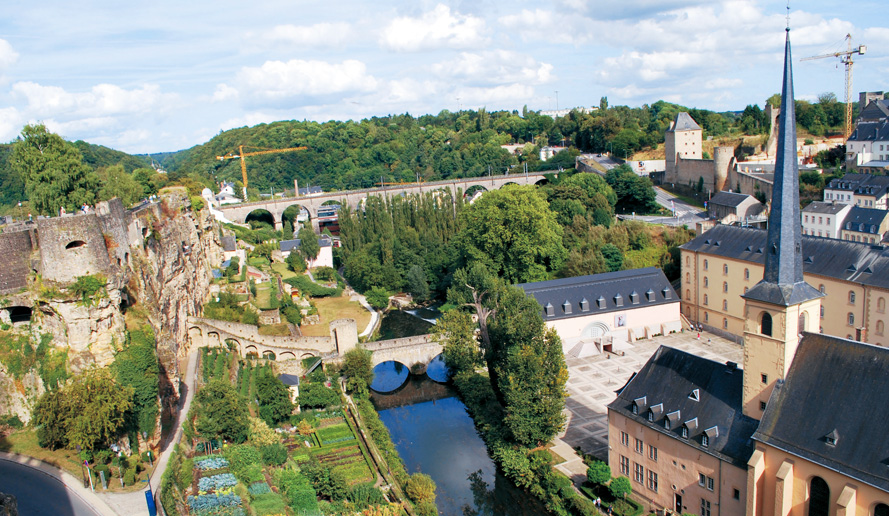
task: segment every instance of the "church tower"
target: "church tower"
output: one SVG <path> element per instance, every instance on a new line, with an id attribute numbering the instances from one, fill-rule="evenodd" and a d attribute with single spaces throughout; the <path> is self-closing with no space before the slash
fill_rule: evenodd
<path id="1" fill-rule="evenodd" d="M 766 247 L 764 278 L 741 297 L 745 298 L 743 413 L 757 420 L 761 419 L 765 405 L 777 381 L 784 379 L 798 347 L 801 332 L 818 328 L 822 293 L 805 282 L 802 269 L 800 209 L 799 204 L 799 175 L 796 146 L 797 142 L 792 78 L 791 51 L 788 27 L 786 38 L 781 108 L 778 123 L 778 139 L 772 203 Z"/>

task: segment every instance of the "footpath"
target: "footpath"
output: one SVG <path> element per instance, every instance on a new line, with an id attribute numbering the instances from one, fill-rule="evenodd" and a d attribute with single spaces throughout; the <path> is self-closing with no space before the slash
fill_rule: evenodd
<path id="1" fill-rule="evenodd" d="M 79 479 L 55 466 L 35 458 L 0 451 L 0 460 L 16 463 L 38 471 L 63 484 L 68 492 L 80 498 L 98 514 L 105 516 L 115 516 L 119 514 L 114 511 L 95 493 L 88 488 L 83 487 L 82 479 Z M 143 505 L 145 504 L 143 494 Z"/>

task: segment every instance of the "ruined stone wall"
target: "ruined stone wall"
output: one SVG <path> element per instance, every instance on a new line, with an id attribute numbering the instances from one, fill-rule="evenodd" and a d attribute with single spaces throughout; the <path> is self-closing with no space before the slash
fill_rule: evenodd
<path id="1" fill-rule="evenodd" d="M 4 262 L 0 270 L 0 294 L 12 293 L 26 287 L 31 265 L 31 254 L 35 247 L 35 236 L 31 230 L 26 229 L 18 231 L 0 234 L 0 258 Z"/>
<path id="2" fill-rule="evenodd" d="M 47 218 L 37 220 L 38 246 L 40 250 L 40 273 L 45 281 L 64 283 L 74 282 L 78 276 L 102 274 L 108 277 L 113 273 L 99 219 L 95 212 L 71 216 Z"/>

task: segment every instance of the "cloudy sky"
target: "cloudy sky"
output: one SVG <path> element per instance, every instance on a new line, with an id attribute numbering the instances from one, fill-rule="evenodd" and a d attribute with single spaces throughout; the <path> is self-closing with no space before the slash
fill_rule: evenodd
<path id="1" fill-rule="evenodd" d="M 174 151 L 204 142 L 221 130 L 284 119 L 339 120 L 408 112 L 414 115 L 461 109 L 546 109 L 596 105 L 606 95 L 610 104 L 637 106 L 662 99 L 691 106 L 719 110 L 740 110 L 779 91 L 786 3 L 749 0 L 512 0 L 408 0 L 246 1 L 164 0 L 126 2 L 106 0 L 5 0 L 0 25 L 0 142 L 12 141 L 26 123 L 40 121 L 69 140 L 80 139 L 133 153 Z M 843 50 L 846 33 L 868 46 L 868 54 L 856 60 L 854 90 L 889 90 L 889 16 L 883 2 L 810 0 L 792 5 L 791 23 L 797 98 L 813 99 L 828 90 L 843 99 L 844 73 L 836 58 L 799 62 L 799 57 Z"/>

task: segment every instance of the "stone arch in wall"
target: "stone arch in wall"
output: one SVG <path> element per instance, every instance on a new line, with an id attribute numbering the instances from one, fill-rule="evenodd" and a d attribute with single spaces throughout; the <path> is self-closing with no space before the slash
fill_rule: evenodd
<path id="1" fill-rule="evenodd" d="M 586 339 L 592 339 L 604 336 L 611 330 L 604 322 L 597 321 L 589 324 L 582 330 L 581 334 L 581 338 Z"/>
<path id="2" fill-rule="evenodd" d="M 470 200 L 474 198 L 480 191 L 482 195 L 488 191 L 488 189 L 481 185 L 473 185 L 466 189 L 463 194 L 465 200 Z"/>
<path id="3" fill-rule="evenodd" d="M 306 211 L 307 218 L 302 222 L 311 227 L 311 221 L 314 217 L 310 207 L 299 203 L 295 203 L 293 204 L 289 204 L 283 211 L 281 215 L 281 223 L 282 225 L 289 221 L 295 232 L 300 222 L 299 219 L 303 209 Z M 289 235 L 285 235 L 286 238 Z"/>
<path id="4" fill-rule="evenodd" d="M 831 505 L 830 500 L 830 489 L 826 481 L 820 477 L 814 475 L 809 482 L 809 492 L 807 516 L 830 516 L 830 509 Z"/>
<path id="5" fill-rule="evenodd" d="M 300 359 L 312 358 L 317 356 L 317 355 L 313 353 L 307 352 L 308 353 L 303 353 L 300 357 Z"/>
<path id="6" fill-rule="evenodd" d="M 296 358 L 296 357 L 295 353 L 288 351 L 284 351 L 279 354 L 278 357 L 281 360 L 292 360 Z"/>
<path id="7" fill-rule="evenodd" d="M 254 210 L 247 214 L 245 218 L 245 224 L 249 224 L 251 221 L 256 221 L 266 223 L 270 225 L 274 228 L 276 225 L 276 221 L 274 215 L 270 211 L 265 209 L 260 208 Z"/>
<path id="8" fill-rule="evenodd" d="M 271 350 L 264 350 L 262 354 L 262 358 L 268 360 L 275 361 L 276 359 L 276 354 Z"/>
<path id="9" fill-rule="evenodd" d="M 87 243 L 85 241 L 81 240 L 76 240 L 69 242 L 65 247 L 66 250 L 77 249 L 87 247 Z"/>
<path id="10" fill-rule="evenodd" d="M 772 331 L 773 323 L 771 314 L 767 312 L 762 312 L 760 318 L 759 333 L 768 336 L 772 336 Z"/>
<path id="11" fill-rule="evenodd" d="M 192 347 L 202 347 L 204 344 L 203 336 L 203 332 L 201 328 L 196 326 L 188 328 L 188 336 Z"/>
<path id="12" fill-rule="evenodd" d="M 534 183 L 536 186 L 540 186 L 549 184 L 549 179 L 545 177 L 542 178 L 538 180 Z"/>
<path id="13" fill-rule="evenodd" d="M 237 339 L 229 337 L 224 340 L 225 345 L 229 350 L 234 352 L 240 355 L 241 344 Z"/>
<path id="14" fill-rule="evenodd" d="M 251 344 L 251 345 L 246 346 L 244 349 L 244 354 L 245 358 L 258 358 L 259 356 L 258 350 L 256 346 Z"/>
<path id="15" fill-rule="evenodd" d="M 221 341 L 219 333 L 214 331 L 211 331 L 206 334 L 205 344 L 209 347 L 218 347 L 222 345 L 222 341 Z"/>
<path id="16" fill-rule="evenodd" d="M 11 306 L 6 309 L 11 323 L 13 324 L 30 322 L 32 317 L 32 308 L 25 306 Z"/>

